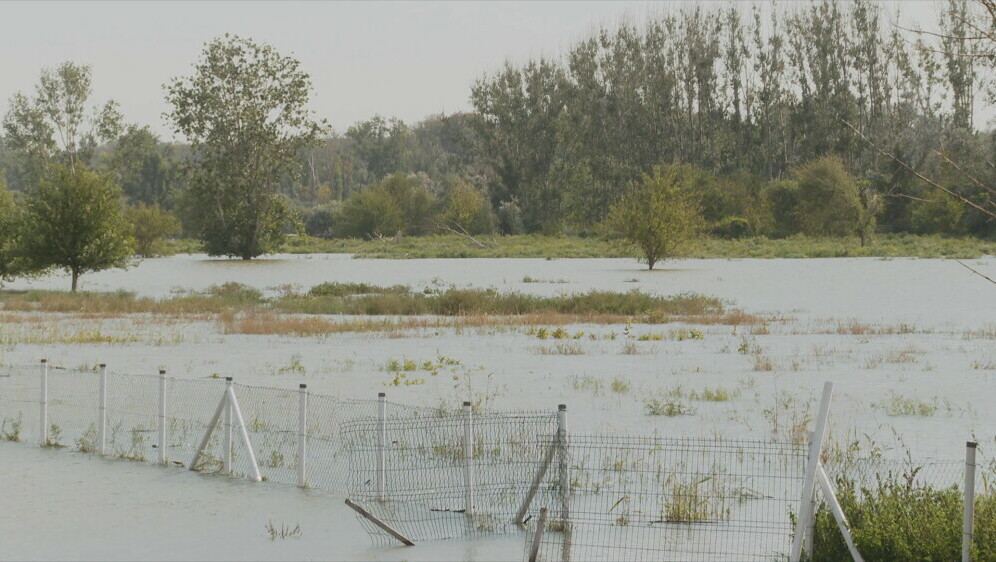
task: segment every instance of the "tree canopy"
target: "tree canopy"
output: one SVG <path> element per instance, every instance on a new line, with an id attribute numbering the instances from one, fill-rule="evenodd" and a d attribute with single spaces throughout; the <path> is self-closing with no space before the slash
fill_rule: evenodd
<path id="1" fill-rule="evenodd" d="M 173 107 L 168 116 L 177 131 L 189 140 L 197 157 L 193 163 L 187 205 L 190 217 L 209 254 L 235 256 L 246 260 L 278 250 L 293 216 L 288 204 L 276 189 L 282 175 L 300 172 L 299 153 L 316 142 L 325 127 L 313 119 L 307 105 L 311 90 L 310 79 L 296 59 L 279 54 L 273 47 L 236 36 L 226 35 L 207 43 L 192 76 L 173 79 L 166 87 L 166 98 Z"/>
<path id="2" fill-rule="evenodd" d="M 134 244 L 131 225 L 123 215 L 120 200 L 120 191 L 106 176 L 81 169 L 75 171 L 64 165 L 53 165 L 33 190 L 28 193 L 23 205 L 20 242 L 17 246 L 17 255 L 30 269 L 39 270 L 54 268 L 69 272 L 72 278 L 71 289 L 76 292 L 80 275 L 105 269 L 125 267 L 130 264 Z"/>
<path id="3" fill-rule="evenodd" d="M 610 232 L 627 240 L 640 248 L 649 269 L 653 269 L 656 263 L 677 256 L 682 246 L 703 227 L 700 208 L 694 200 L 691 189 L 695 184 L 705 180 L 703 172 L 688 164 L 656 167 L 651 175 L 644 176 L 641 182 L 625 195 L 609 210 L 605 223 Z"/>

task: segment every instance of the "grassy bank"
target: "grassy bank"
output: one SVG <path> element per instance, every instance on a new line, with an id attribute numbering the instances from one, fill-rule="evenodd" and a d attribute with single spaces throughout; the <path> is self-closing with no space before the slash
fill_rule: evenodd
<path id="1" fill-rule="evenodd" d="M 622 242 L 591 238 L 534 235 L 477 237 L 479 244 L 455 235 L 408 237 L 398 240 L 328 240 L 306 237 L 291 238 L 285 250 L 291 253 L 349 253 L 364 258 L 414 259 L 424 258 L 636 258 L 639 254 L 634 248 Z M 857 238 L 818 238 L 799 236 L 783 239 L 751 238 L 736 240 L 705 238 L 695 240 L 687 246 L 683 257 L 696 258 L 798 258 L 865 257 L 976 258 L 985 255 L 996 255 L 996 241 L 987 241 L 974 238 L 954 238 L 935 236 L 896 235 L 880 235 L 869 245 L 862 247 Z"/>
<path id="2" fill-rule="evenodd" d="M 474 241 L 455 235 L 434 235 L 417 237 L 405 237 L 399 240 L 322 239 L 306 236 L 290 237 L 282 251 L 294 254 L 317 253 L 342 253 L 372 259 L 482 258 L 637 258 L 640 252 L 622 241 L 564 236 L 526 235 L 508 236 L 478 236 Z M 893 234 L 879 236 L 869 245 L 862 247 L 857 238 L 836 238 L 796 236 L 784 239 L 770 239 L 762 237 L 731 240 L 703 238 L 692 241 L 685 249 L 682 257 L 693 258 L 806 258 L 861 257 L 977 258 L 986 255 L 996 255 L 996 242 L 966 237 L 960 238 Z M 178 240 L 168 243 L 169 253 L 197 253 L 203 250 L 195 240 Z"/>

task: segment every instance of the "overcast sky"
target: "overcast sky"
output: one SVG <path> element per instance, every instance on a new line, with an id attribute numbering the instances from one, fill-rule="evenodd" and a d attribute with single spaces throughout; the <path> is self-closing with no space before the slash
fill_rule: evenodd
<path id="1" fill-rule="evenodd" d="M 519 63 L 538 55 L 556 56 L 600 26 L 644 22 L 648 16 L 691 2 L 615 1 L 561 2 L 0 2 L 0 114 L 6 113 L 8 99 L 17 91 L 32 93 L 41 69 L 69 60 L 92 65 L 96 103 L 112 98 L 120 103 L 127 121 L 147 124 L 166 138 L 173 138 L 161 115 L 166 109 L 161 85 L 172 77 L 189 74 L 205 42 L 226 32 L 247 36 L 273 45 L 283 54 L 293 54 L 312 77 L 316 91 L 312 106 L 319 117 L 327 118 L 338 131 L 378 113 L 414 122 L 430 114 L 470 109 L 469 92 L 474 79 L 499 68 L 506 59 Z M 903 2 L 902 12 L 913 22 L 931 23 L 935 18 L 936 1 Z"/>

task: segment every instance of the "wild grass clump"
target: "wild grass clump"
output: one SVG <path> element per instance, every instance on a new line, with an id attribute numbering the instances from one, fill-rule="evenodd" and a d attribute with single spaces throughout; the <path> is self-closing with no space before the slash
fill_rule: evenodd
<path id="1" fill-rule="evenodd" d="M 937 397 L 927 400 L 905 396 L 895 393 L 891 393 L 888 399 L 875 405 L 883 410 L 886 415 L 895 417 L 904 416 L 930 417 L 937 413 L 941 408 L 941 404 Z M 950 404 L 944 404 L 949 411 L 951 408 Z"/>
<path id="2" fill-rule="evenodd" d="M 307 294 L 314 297 L 342 297 L 358 295 L 408 294 L 412 291 L 409 287 L 402 285 L 396 285 L 388 287 L 373 285 L 365 283 L 349 283 L 328 282 L 313 286 Z"/>
<path id="3" fill-rule="evenodd" d="M 963 493 L 956 487 L 941 489 L 915 483 L 909 478 L 889 475 L 879 478 L 876 486 L 859 489 L 853 481 L 843 478 L 837 479 L 837 497 L 849 522 L 855 545 L 865 560 L 939 561 L 961 559 Z M 809 559 L 831 562 L 852 560 L 849 552 L 828 506 L 822 504 L 817 512 L 813 548 Z M 975 537 L 972 560 L 996 562 L 996 496 L 989 494 L 976 497 Z"/>
<path id="4" fill-rule="evenodd" d="M 717 476 L 704 476 L 691 481 L 683 481 L 669 477 L 668 481 L 664 486 L 667 498 L 662 515 L 662 520 L 671 523 L 695 523 L 723 521 L 729 519 L 731 510 L 725 501 L 728 496 L 718 483 Z"/>
<path id="5" fill-rule="evenodd" d="M 681 415 L 691 415 L 695 414 L 695 409 L 691 406 L 671 397 L 662 398 L 653 398 L 647 399 L 644 403 L 645 409 L 648 415 L 673 417 Z"/>

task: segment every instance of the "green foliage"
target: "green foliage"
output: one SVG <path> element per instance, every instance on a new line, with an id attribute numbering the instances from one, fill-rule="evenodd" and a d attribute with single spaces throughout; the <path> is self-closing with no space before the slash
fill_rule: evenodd
<path id="1" fill-rule="evenodd" d="M 880 477 L 876 487 L 858 489 L 853 482 L 846 479 L 838 479 L 838 499 L 848 519 L 856 546 L 866 560 L 894 560 L 919 561 L 960 560 L 961 554 L 963 495 L 956 487 L 940 489 L 914 482 L 918 469 L 908 470 L 902 479 L 894 475 Z M 822 504 L 816 515 L 814 547 L 809 559 L 824 561 L 845 561 L 852 560 L 829 508 Z M 973 560 L 993 562 L 996 558 L 996 496 L 983 495 L 976 498 L 976 530 Z"/>
<path id="2" fill-rule="evenodd" d="M 698 206 L 693 202 L 688 190 L 691 186 L 703 181 L 704 172 L 688 165 L 673 165 L 655 168 L 653 176 L 645 176 L 641 184 L 632 192 L 624 196 L 610 209 L 606 222 L 607 228 L 615 234 L 626 239 L 641 249 L 650 270 L 659 261 L 675 257 L 685 243 L 701 230 L 703 223 Z"/>
<path id="3" fill-rule="evenodd" d="M 325 127 L 313 120 L 307 106 L 311 85 L 308 74 L 300 70 L 298 60 L 280 55 L 273 47 L 236 36 L 226 35 L 207 44 L 192 76 L 174 79 L 166 86 L 167 100 L 174 107 L 168 116 L 177 131 L 190 140 L 197 155 L 187 201 L 188 213 L 210 255 L 238 256 L 245 260 L 278 250 L 284 239 L 285 229 L 294 223 L 295 216 L 285 199 L 274 190 L 281 176 L 299 171 L 298 153 L 316 142 Z"/>
<path id="4" fill-rule="evenodd" d="M 795 172 L 799 188 L 798 221 L 802 232 L 811 235 L 820 235 L 843 236 L 854 232 L 859 218 L 859 211 L 862 205 L 857 182 L 847 171 L 839 157 L 828 156 L 810 162 L 798 168 Z"/>
<path id="5" fill-rule="evenodd" d="M 16 251 L 19 235 L 19 210 L 15 204 L 12 194 L 7 190 L 4 180 L 0 176 L 0 281 L 15 277 L 23 272 L 16 257 Z"/>
<path id="6" fill-rule="evenodd" d="M 762 195 L 769 214 L 769 223 L 766 228 L 772 236 L 781 238 L 800 232 L 797 210 L 799 206 L 800 192 L 798 184 L 794 181 L 788 180 L 780 180 L 772 182 L 765 186 Z"/>
<path id="7" fill-rule="evenodd" d="M 307 218 L 304 225 L 305 232 L 310 236 L 321 238 L 331 238 L 333 234 L 334 215 L 332 211 L 328 209 L 321 208 L 313 211 Z"/>
<path id="8" fill-rule="evenodd" d="M 494 221 L 488 202 L 482 193 L 467 183 L 460 181 L 450 190 L 448 201 L 440 219 L 445 226 L 463 233 L 478 234 L 491 232 L 494 228 Z"/>
<path id="9" fill-rule="evenodd" d="M 350 197 L 343 205 L 334 220 L 334 229 L 337 235 L 343 237 L 370 238 L 394 235 L 398 233 L 412 234 L 424 230 L 427 226 L 432 208 L 432 196 L 416 177 L 396 174 L 375 185 Z"/>
<path id="10" fill-rule="evenodd" d="M 165 254 L 167 250 L 163 239 L 176 236 L 180 233 L 180 223 L 173 215 L 157 206 L 149 206 L 141 203 L 136 206 L 127 208 L 125 212 L 126 216 L 134 227 L 135 249 L 136 254 L 142 257 L 152 257 Z"/>
<path id="11" fill-rule="evenodd" d="M 179 172 L 175 157 L 176 147 L 161 142 L 148 126 L 129 125 L 114 144 L 112 152 L 104 159 L 103 168 L 107 169 L 131 203 L 171 208 L 174 203 L 175 193 Z"/>
<path id="12" fill-rule="evenodd" d="M 22 232 L 16 253 L 30 269 L 40 270 L 54 267 L 72 274 L 72 291 L 76 290 L 79 276 L 86 273 L 129 266 L 134 244 L 132 226 L 125 217 L 120 204 L 120 190 L 105 176 L 80 169 L 75 172 L 64 166 L 54 166 L 52 170 L 26 198 L 23 210 Z"/>
<path id="13" fill-rule="evenodd" d="M 54 69 L 43 69 L 33 99 L 17 92 L 11 99 L 10 107 L 2 122 L 6 134 L 5 145 L 25 156 L 34 172 L 33 179 L 37 180 L 50 159 L 56 159 L 63 162 L 71 169 L 86 165 L 98 143 L 116 138 L 121 130 L 121 118 L 117 104 L 111 100 L 88 117 L 87 107 L 92 91 L 90 66 L 66 61 Z"/>

